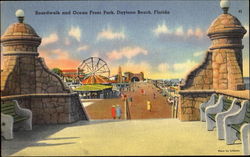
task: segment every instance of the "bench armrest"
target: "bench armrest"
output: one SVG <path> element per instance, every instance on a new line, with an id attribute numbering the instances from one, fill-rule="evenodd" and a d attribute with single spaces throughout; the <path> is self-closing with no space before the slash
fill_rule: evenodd
<path id="1" fill-rule="evenodd" d="M 10 115 L 6 115 L 8 114 L 1 113 L 1 122 L 4 121 L 6 120 L 4 119 L 12 119 L 13 122 L 13 117 Z"/>
<path id="2" fill-rule="evenodd" d="M 201 104 L 200 103 L 200 108 L 207 108 L 205 107 L 210 106 L 216 103 L 215 101 L 215 97 L 216 95 L 214 92 L 214 95 L 213 93 L 208 101 Z"/>
<path id="3" fill-rule="evenodd" d="M 245 115 L 246 110 L 249 103 L 249 101 L 245 100 L 241 103 L 241 109 L 234 113 L 230 114 L 226 116 L 225 115 L 224 122 L 225 120 L 225 125 L 234 124 L 238 124 L 242 122 L 243 122 Z"/>
<path id="4" fill-rule="evenodd" d="M 214 105 L 210 106 L 209 106 L 205 109 L 205 113 L 208 114 L 215 114 L 221 112 L 223 108 L 223 102 L 224 96 L 222 95 L 220 95 L 218 100 Z"/>
<path id="5" fill-rule="evenodd" d="M 249 135 L 250 137 L 250 125 L 249 123 L 247 124 L 243 124 L 241 128 L 241 137 L 242 141 L 243 155 L 249 155 L 250 153 L 250 148 L 249 146 L 250 142 L 249 137 L 250 139 Z"/>
<path id="6" fill-rule="evenodd" d="M 23 108 L 20 107 L 17 100 L 13 100 L 15 103 L 15 113 L 18 115 L 26 117 L 30 117 L 28 118 L 32 117 L 32 113 L 31 110 Z"/>

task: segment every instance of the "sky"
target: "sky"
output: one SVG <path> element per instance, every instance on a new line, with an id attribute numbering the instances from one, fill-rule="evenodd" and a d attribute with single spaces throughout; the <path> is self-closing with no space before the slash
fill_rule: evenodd
<path id="1" fill-rule="evenodd" d="M 99 57 L 106 61 L 110 69 L 112 75 L 117 74 L 120 65 L 123 72 L 128 71 L 136 73 L 143 72 L 146 78 L 159 79 L 184 78 L 195 67 L 203 62 L 206 52 L 210 46 L 211 42 L 207 35 L 207 31 L 213 20 L 223 13 L 218 0 L 187 0 L 131 1 L 117 1 L 112 1 L 19 1 L 1 1 L 1 36 L 10 24 L 17 22 L 15 15 L 16 9 L 22 9 L 25 13 L 25 18 L 24 22 L 32 26 L 40 37 L 42 37 L 42 42 L 38 49 L 39 56 L 45 58 L 46 65 L 50 68 L 71 69 L 76 69 L 83 60 L 92 57 Z M 249 76 L 249 0 L 231 0 L 231 5 L 228 12 L 237 17 L 248 32 L 243 39 L 243 76 Z M 60 15 L 46 15 L 36 14 L 36 12 L 45 12 L 47 11 L 54 12 L 58 11 Z M 137 14 L 117 14 L 117 11 L 135 11 Z M 152 14 L 138 14 L 137 10 L 144 11 L 151 11 Z M 165 11 L 165 14 L 154 14 L 154 10 Z M 116 14 L 104 14 L 104 11 L 112 11 Z M 75 12 L 88 12 L 88 14 L 72 14 Z M 91 12 L 96 12 L 101 11 L 102 14 L 89 14 Z M 61 14 L 70 10 L 71 14 Z"/>

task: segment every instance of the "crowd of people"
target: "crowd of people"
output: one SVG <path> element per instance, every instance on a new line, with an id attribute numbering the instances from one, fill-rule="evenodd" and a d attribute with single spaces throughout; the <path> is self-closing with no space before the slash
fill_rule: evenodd
<path id="1" fill-rule="evenodd" d="M 121 119 L 122 112 L 121 109 L 120 105 L 113 105 L 111 110 L 112 118 L 115 119 Z"/>
<path id="2" fill-rule="evenodd" d="M 122 110 L 120 106 L 121 105 L 113 105 L 111 109 L 111 114 L 113 119 L 121 119 L 122 114 Z M 121 92 L 120 96 L 123 101 L 123 102 L 127 100 L 128 100 L 128 105 L 131 106 L 132 104 L 132 97 L 127 97 L 127 95 Z M 148 99 L 146 99 L 146 104 L 145 109 L 149 112 L 153 111 L 152 110 L 152 104 L 150 100 Z M 134 86 L 136 87 L 132 87 L 132 90 L 130 86 L 129 88 L 129 91 L 135 92 L 135 88 L 139 88 L 139 86 Z M 145 96 L 146 96 L 146 92 L 145 89 L 140 89 L 141 94 Z M 156 99 L 156 93 L 153 93 L 153 99 Z"/>

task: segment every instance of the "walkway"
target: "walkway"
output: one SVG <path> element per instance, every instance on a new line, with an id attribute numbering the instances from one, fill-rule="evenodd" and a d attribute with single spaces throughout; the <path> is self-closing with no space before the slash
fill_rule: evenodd
<path id="1" fill-rule="evenodd" d="M 130 106 L 131 119 L 143 119 L 164 118 L 171 118 L 171 107 L 166 100 L 166 97 L 162 96 L 157 90 L 159 90 L 152 84 L 144 82 L 139 82 L 141 83 L 137 83 L 136 82 L 134 86 L 132 86 L 131 91 L 128 91 L 122 92 L 127 95 L 128 98 L 132 96 L 132 103 Z M 124 110 L 124 100 L 123 102 L 121 98 L 115 98 L 111 99 L 93 100 L 93 104 L 90 105 L 85 108 L 87 112 L 90 117 L 90 119 L 112 119 L 111 113 L 111 109 L 112 105 L 120 105 L 123 112 Z M 152 105 L 152 110 L 151 112 L 147 111 L 146 104 L 147 100 L 150 100 Z M 141 93 L 142 88 L 145 92 L 145 94 L 141 94 Z M 124 115 L 123 113 L 122 119 L 124 119 Z M 154 92 L 156 96 L 154 99 Z M 83 103 L 84 105 L 84 100 Z"/>
<path id="2" fill-rule="evenodd" d="M 238 144 L 230 145 L 226 145 L 224 140 L 217 140 L 215 131 L 206 131 L 204 122 L 181 122 L 176 119 L 151 119 L 149 120 L 139 120 L 117 121 L 95 121 L 87 122 L 81 121 L 73 124 L 40 126 L 35 126 L 33 130 L 29 132 L 25 131 L 19 132 L 15 132 L 15 139 L 11 141 L 5 141 L 1 140 L 2 148 L 2 155 L 27 156 L 83 156 L 90 155 L 94 156 L 99 155 L 106 156 L 116 155 L 120 156 L 131 155 L 238 155 L 242 154 L 240 140 Z"/>

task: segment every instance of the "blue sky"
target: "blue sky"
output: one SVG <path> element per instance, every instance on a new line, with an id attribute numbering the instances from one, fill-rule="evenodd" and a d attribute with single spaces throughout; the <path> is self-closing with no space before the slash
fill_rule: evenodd
<path id="1" fill-rule="evenodd" d="M 206 51 L 210 45 L 210 41 L 206 34 L 207 30 L 214 19 L 222 13 L 218 0 L 190 0 L 186 1 L 182 0 L 167 0 L 165 1 L 75 1 L 39 1 L 34 2 L 30 1 L 25 2 L 19 1 L 1 2 L 1 36 L 6 28 L 11 24 L 17 21 L 15 14 L 16 9 L 23 9 L 25 13 L 25 23 L 30 24 L 43 39 L 42 43 L 39 48 L 40 56 L 45 58 L 45 61 L 50 68 L 57 67 L 64 69 L 76 68 L 81 61 L 92 56 L 97 56 L 104 59 L 108 64 L 112 74 L 116 74 L 120 65 L 124 71 L 138 72 L 143 71 L 148 78 L 185 78 L 186 74 L 198 64 L 202 62 Z M 233 0 L 229 12 L 238 18 L 244 27 L 249 31 L 249 0 Z M 72 11 L 84 11 L 88 12 L 91 10 L 96 11 L 111 10 L 115 12 L 118 10 L 123 11 L 151 10 L 152 15 L 140 15 L 136 14 L 130 15 L 73 15 Z M 249 64 L 249 32 L 243 39 L 243 43 L 245 47 L 243 51 L 244 75 L 249 76 L 249 69 L 247 65 Z M 64 11 L 71 11 L 71 15 L 35 15 L 36 11 L 42 12 L 47 11 L 58 11 L 61 13 Z M 153 14 L 154 10 L 167 10 L 170 14 Z M 242 9 L 242 13 L 238 12 Z"/>

